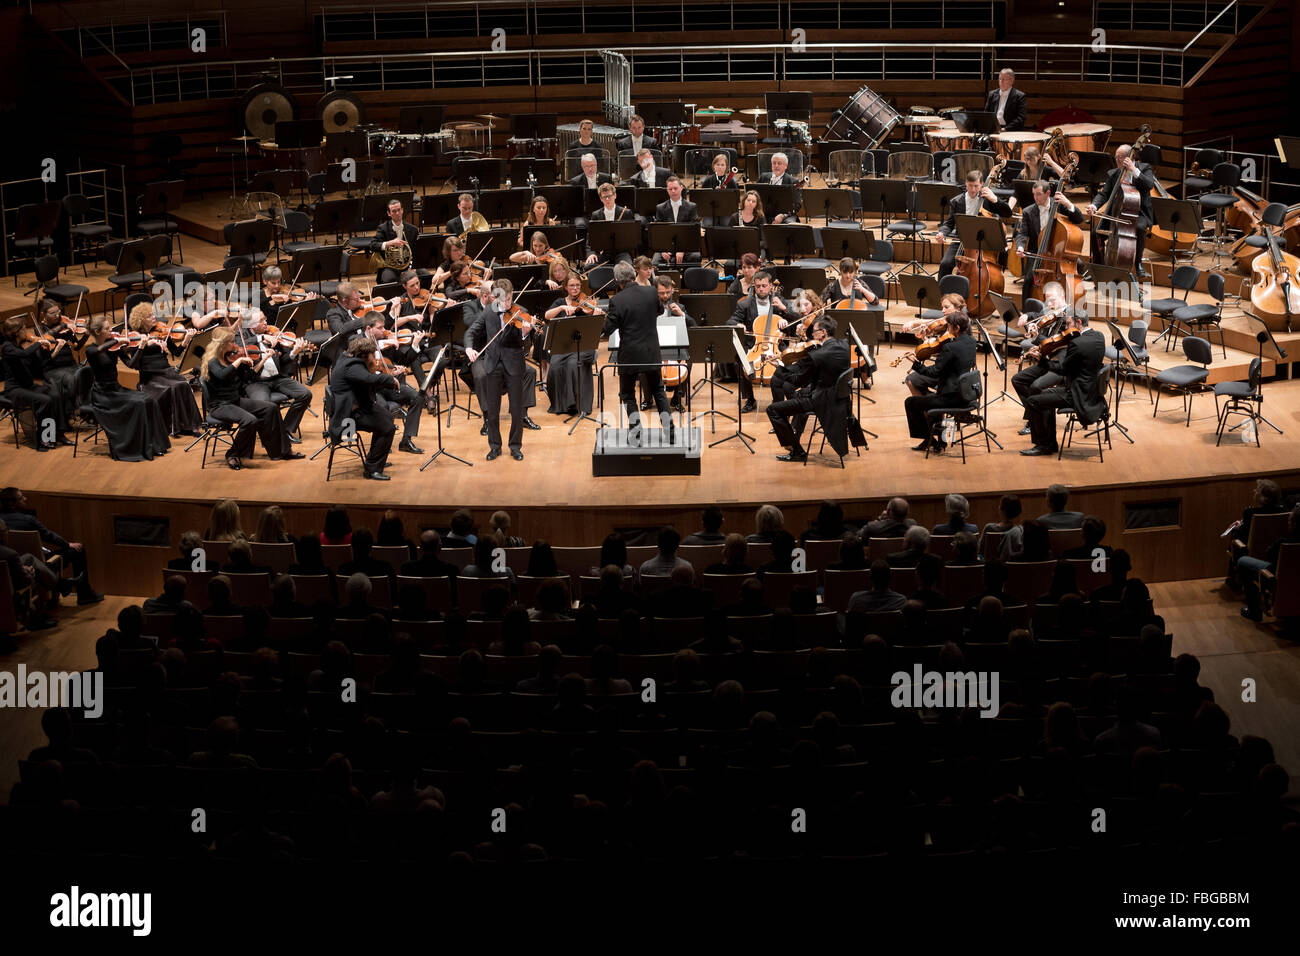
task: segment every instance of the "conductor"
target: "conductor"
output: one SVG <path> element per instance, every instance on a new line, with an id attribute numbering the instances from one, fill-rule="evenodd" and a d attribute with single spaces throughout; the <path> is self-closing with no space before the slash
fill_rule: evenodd
<path id="1" fill-rule="evenodd" d="M 607 336 L 617 328 L 620 334 L 619 351 L 619 392 L 621 401 L 627 411 L 629 424 L 628 440 L 633 446 L 641 443 L 641 425 L 636 396 L 636 383 L 639 376 L 644 375 L 647 389 L 653 396 L 662 426 L 667 430 L 670 444 L 674 439 L 675 429 L 661 374 L 661 353 L 656 319 L 662 308 L 654 285 L 641 286 L 635 283 L 636 272 L 631 264 L 620 262 L 614 266 L 614 279 L 620 289 L 611 299 L 602 335 Z"/>

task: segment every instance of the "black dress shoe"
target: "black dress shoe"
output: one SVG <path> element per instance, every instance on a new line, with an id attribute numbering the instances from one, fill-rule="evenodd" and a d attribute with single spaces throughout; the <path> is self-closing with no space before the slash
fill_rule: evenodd
<path id="1" fill-rule="evenodd" d="M 366 473 L 365 478 L 369 480 L 389 481 L 392 478 L 381 471 L 376 471 L 374 472 Z"/>
<path id="2" fill-rule="evenodd" d="M 487 427 L 485 422 L 481 427 L 479 432 L 480 436 L 487 436 Z"/>
<path id="3" fill-rule="evenodd" d="M 684 407 L 680 400 L 681 399 L 675 399 L 670 402 L 670 409 L 677 412 L 681 413 L 685 411 Z"/>
<path id="4" fill-rule="evenodd" d="M 243 466 L 241 460 L 236 457 L 227 457 L 226 462 L 227 466 L 232 470 L 241 470 Z"/>
<path id="5" fill-rule="evenodd" d="M 757 407 L 756 400 L 752 399 L 743 404 L 740 410 L 742 414 L 756 411 Z"/>
<path id="6" fill-rule="evenodd" d="M 430 394 L 425 397 L 425 409 L 431 413 L 435 411 L 437 407 L 436 399 Z"/>
<path id="7" fill-rule="evenodd" d="M 522 451 L 518 450 L 512 450 L 511 455 L 514 460 L 519 461 L 523 460 L 523 455 Z"/>
<path id="8" fill-rule="evenodd" d="M 1021 429 L 1016 433 L 1020 436 L 1027 436 L 1031 434 L 1031 428 L 1027 425 Z"/>
<path id="9" fill-rule="evenodd" d="M 932 445 L 932 449 L 935 454 L 941 454 L 947 449 L 947 443 L 942 441 L 935 441 Z"/>
<path id="10" fill-rule="evenodd" d="M 415 454 L 422 454 L 423 450 L 417 446 L 409 439 L 404 439 L 398 446 L 398 451 Z"/>
<path id="11" fill-rule="evenodd" d="M 499 457 L 501 453 L 500 449 L 493 449 L 488 452 L 486 456 L 486 460 L 492 461 Z"/>
<path id="12" fill-rule="evenodd" d="M 286 434 L 287 440 L 292 444 L 301 444 L 302 442 L 301 437 L 296 437 L 291 434 Z"/>
<path id="13" fill-rule="evenodd" d="M 524 428 L 531 430 L 541 430 L 541 426 L 536 423 L 529 416 L 524 416 L 522 424 Z"/>
<path id="14" fill-rule="evenodd" d="M 35 450 L 38 452 L 47 452 L 53 449 L 56 446 L 43 443 L 37 443 L 35 446 Z"/>
<path id="15" fill-rule="evenodd" d="M 290 451 L 281 455 L 278 460 L 290 460 L 303 459 L 305 456 L 302 452 Z"/>
<path id="16" fill-rule="evenodd" d="M 916 451 L 924 451 L 929 447 L 930 443 L 930 439 L 923 439 L 917 446 L 913 446 L 911 450 Z"/>
<path id="17" fill-rule="evenodd" d="M 76 443 L 65 435 L 61 435 L 56 438 L 56 445 L 72 446 Z"/>
<path id="18" fill-rule="evenodd" d="M 1022 456 L 1033 457 L 1056 454 L 1058 449 L 1055 447 L 1036 445 L 1028 449 L 1021 450 L 1020 453 Z"/>
<path id="19" fill-rule="evenodd" d="M 641 401 L 640 410 L 648 410 L 651 406 L 651 401 L 648 399 Z"/>
<path id="20" fill-rule="evenodd" d="M 804 462 L 808 455 L 794 452 L 788 452 L 785 454 L 776 456 L 778 461 L 789 462 Z"/>

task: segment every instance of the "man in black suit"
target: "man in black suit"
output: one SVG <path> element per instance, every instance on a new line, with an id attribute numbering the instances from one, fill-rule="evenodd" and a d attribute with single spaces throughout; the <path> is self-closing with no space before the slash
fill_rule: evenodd
<path id="1" fill-rule="evenodd" d="M 861 536 L 864 541 L 874 538 L 882 538 L 903 537 L 907 529 L 917 523 L 908 516 L 910 508 L 909 502 L 901 497 L 893 497 L 879 517 L 863 526 Z"/>
<path id="2" fill-rule="evenodd" d="M 1138 278 L 1146 278 L 1146 272 L 1142 264 L 1147 233 L 1154 221 L 1151 200 L 1151 191 L 1156 183 L 1155 172 L 1149 164 L 1136 162 L 1132 155 L 1132 145 L 1125 144 L 1117 147 L 1115 154 L 1115 168 L 1108 172 L 1106 180 L 1086 210 L 1086 214 L 1090 217 L 1099 210 L 1104 210 L 1115 197 L 1121 182 L 1136 188 L 1140 198 L 1140 209 L 1136 224 L 1137 237 L 1136 272 Z M 1107 261 L 1099 249 L 1094 251 L 1094 261 L 1102 262 Z M 1108 228 L 1115 224 L 1107 223 Z"/>
<path id="3" fill-rule="evenodd" d="M 911 437 L 921 440 L 914 450 L 924 450 L 932 445 L 940 453 L 947 444 L 931 434 L 932 425 L 926 420 L 926 412 L 933 408 L 954 408 L 966 404 L 961 397 L 959 381 L 963 374 L 974 368 L 977 344 L 970 334 L 970 320 L 964 311 L 957 311 L 948 315 L 948 331 L 955 337 L 943 344 L 934 364 L 934 371 L 937 381 L 934 395 L 909 396 L 904 403 Z"/>
<path id="4" fill-rule="evenodd" d="M 845 455 L 848 450 L 846 429 L 847 408 L 835 399 L 836 385 L 841 375 L 850 367 L 850 352 L 846 341 L 834 338 L 836 324 L 834 320 L 824 316 L 814 321 L 811 336 L 816 345 L 794 367 L 787 381 L 800 390 L 793 398 L 769 403 L 767 413 L 780 443 L 789 450 L 777 460 L 793 462 L 803 461 L 807 456 L 801 445 L 800 438 L 810 411 L 816 411 L 829 442 L 838 454 Z"/>
<path id="5" fill-rule="evenodd" d="M 641 425 L 635 390 L 638 376 L 644 375 L 647 389 L 653 397 L 663 427 L 668 433 L 669 443 L 673 440 L 675 429 L 660 370 L 662 359 L 658 335 L 657 318 L 661 310 L 658 294 L 653 286 L 636 285 L 634 268 L 629 264 L 620 262 L 614 266 L 614 279 L 620 290 L 611 299 L 601 336 L 608 336 L 614 329 L 619 331 L 619 397 L 627 412 L 629 424 L 628 442 L 639 445 L 641 438 Z"/>
<path id="6" fill-rule="evenodd" d="M 364 331 L 365 336 L 375 342 L 376 348 L 387 362 L 381 361 L 379 366 L 394 378 L 395 386 L 378 390 L 378 397 L 389 409 L 392 415 L 403 415 L 403 438 L 398 447 L 399 451 L 420 455 L 423 451 L 413 443 L 418 434 L 420 421 L 424 405 L 424 397 L 416 387 L 408 383 L 407 378 L 411 370 L 399 353 L 405 347 L 380 345 L 388 340 L 382 313 L 369 313 Z"/>
<path id="7" fill-rule="evenodd" d="M 1039 297 L 1035 292 L 1042 292 L 1031 285 L 1033 272 L 1039 266 L 1039 259 L 1034 255 L 1040 247 L 1043 223 L 1049 222 L 1053 203 L 1053 184 L 1040 180 L 1034 183 L 1032 190 L 1034 203 L 1023 208 L 1022 215 L 1016 230 L 1015 243 L 1018 254 L 1024 259 L 1024 275 L 1026 279 L 1024 297 Z M 1065 216 L 1071 224 L 1080 225 L 1085 220 L 1082 213 L 1062 191 L 1055 197 L 1056 213 Z"/>
<path id="8" fill-rule="evenodd" d="M 444 230 L 447 234 L 462 236 L 469 232 L 479 232 L 488 230 L 490 225 L 483 216 L 474 210 L 474 197 L 469 193 L 462 193 L 458 198 L 458 215 L 448 221 Z"/>
<path id="9" fill-rule="evenodd" d="M 1025 350 L 1062 328 L 1073 310 L 1066 302 L 1064 288 L 1059 282 L 1047 282 L 1043 290 L 1045 310 L 1023 314 L 1017 322 L 1026 333 L 1021 348 Z M 1024 421 L 1029 422 L 1028 398 L 1061 383 L 1063 377 L 1045 360 L 1035 363 L 1025 363 L 1012 378 L 1012 384 L 1022 405 Z M 1025 435 L 1029 434 L 1028 424 L 1019 433 Z M 1029 330 L 1037 333 L 1032 337 L 1028 335 Z"/>
<path id="10" fill-rule="evenodd" d="M 1101 393 L 1100 373 L 1105 355 L 1105 337 L 1094 330 L 1088 329 L 1086 317 L 1072 316 L 1067 321 L 1067 329 L 1079 329 L 1082 333 L 1069 344 L 1059 362 L 1049 362 L 1049 368 L 1065 377 L 1065 384 L 1043 390 L 1025 400 L 1034 447 L 1020 451 L 1022 455 L 1033 456 L 1056 454 L 1058 449 L 1055 431 L 1056 408 L 1073 407 L 1082 425 L 1089 426 L 1100 420 L 1107 412 L 1107 403 Z M 1036 359 L 1035 349 L 1030 349 L 1025 356 Z"/>
<path id="11" fill-rule="evenodd" d="M 404 577 L 448 577 L 454 580 L 460 569 L 454 564 L 441 560 L 439 554 L 442 544 L 441 536 L 435 529 L 427 529 L 420 534 L 420 553 L 417 559 L 403 563 L 398 573 Z"/>
<path id="12" fill-rule="evenodd" d="M 957 233 L 956 215 L 977 215 L 985 208 L 1000 217 L 1008 217 L 1012 215 L 1011 207 L 997 198 L 993 191 L 983 184 L 983 174 L 979 169 L 973 169 L 966 174 L 965 191 L 952 198 L 949 203 L 947 217 L 932 240 L 941 245 L 946 245 L 938 274 L 941 279 L 952 273 L 961 250 L 961 241 L 949 242 L 948 239 Z M 1005 252 L 999 260 L 1005 262 Z"/>
<path id="13" fill-rule="evenodd" d="M 580 158 L 581 172 L 570 180 L 570 185 L 592 190 L 598 189 L 602 184 L 609 183 L 614 184 L 614 177 L 608 173 L 599 171 L 596 156 L 591 153 L 585 153 Z"/>
<path id="14" fill-rule="evenodd" d="M 656 206 L 655 221 L 673 223 L 699 223 L 699 218 L 696 204 L 683 199 L 683 185 L 681 180 L 675 173 L 668 177 L 665 185 L 670 199 Z M 699 252 L 678 252 L 674 254 L 666 251 L 655 254 L 655 265 L 678 265 L 689 262 L 699 262 L 701 258 Z"/>
<path id="15" fill-rule="evenodd" d="M 750 295 L 738 301 L 729 320 L 728 325 L 743 327 L 746 333 L 752 334 L 756 320 L 775 313 L 787 322 L 797 321 L 798 316 L 781 298 L 773 293 L 771 274 L 765 271 L 754 273 L 753 289 Z M 742 373 L 738 380 L 739 391 L 744 403 L 741 412 L 755 411 L 756 403 L 751 382 Z"/>
<path id="16" fill-rule="evenodd" d="M 480 283 L 478 296 L 469 300 L 465 304 L 464 319 L 467 330 L 479 319 L 492 309 L 494 293 L 491 283 Z M 523 374 L 523 427 L 530 430 L 540 430 L 541 426 L 534 422 L 527 411 L 536 405 L 536 371 L 532 365 L 525 364 Z M 476 387 L 471 363 L 465 362 L 458 374 L 467 387 L 473 391 Z M 487 426 L 485 421 L 480 429 L 480 435 L 487 436 Z M 502 394 L 506 394 L 506 386 L 503 381 Z"/>
<path id="17" fill-rule="evenodd" d="M 659 142 L 645 132 L 644 118 L 634 114 L 629 120 L 629 132 L 616 136 L 616 148 L 620 153 L 627 152 L 638 154 L 643 149 L 659 149 Z"/>
<path id="18" fill-rule="evenodd" d="M 639 188 L 650 188 L 663 187 L 668 179 L 672 174 L 672 170 L 667 168 L 656 165 L 653 154 L 648 148 L 643 148 L 637 154 L 637 164 L 639 171 L 626 182 Z"/>
<path id="19" fill-rule="evenodd" d="M 398 383 L 392 376 L 370 370 L 376 350 L 374 341 L 361 335 L 349 343 L 343 356 L 333 366 L 330 377 L 331 407 L 329 411 L 329 433 L 332 441 L 341 442 L 349 420 L 356 431 L 371 431 L 371 440 L 363 466 L 364 476 L 368 479 L 386 481 L 391 479 L 384 473 L 396 430 L 390 411 L 376 397 L 377 389 L 395 389 Z"/>
<path id="20" fill-rule="evenodd" d="M 798 187 L 799 181 L 787 171 L 789 164 L 788 156 L 784 153 L 778 152 L 771 156 L 771 170 L 761 174 L 759 183 L 780 186 L 786 185 Z M 774 224 L 793 223 L 799 222 L 797 212 L 801 204 L 801 192 L 797 187 L 794 194 L 793 208 L 789 210 L 772 210 L 769 221 Z"/>
<path id="21" fill-rule="evenodd" d="M 351 341 L 362 334 L 368 320 L 354 317 L 353 310 L 361 305 L 361 294 L 357 286 L 349 281 L 342 281 L 338 285 L 334 303 L 327 312 L 326 317 L 330 333 L 332 337 L 328 344 L 322 347 L 320 360 L 331 366 L 336 363 L 338 356 L 342 354 Z"/>
<path id="22" fill-rule="evenodd" d="M 986 99 L 985 112 L 995 113 L 1000 132 L 1023 131 L 1027 113 L 1027 97 L 1022 91 L 1014 87 L 1015 73 L 1009 68 L 1005 68 L 1000 71 L 998 79 L 998 89 L 989 92 Z"/>
<path id="23" fill-rule="evenodd" d="M 501 453 L 500 417 L 501 395 L 504 390 L 509 396 L 511 423 L 508 441 L 512 459 L 523 460 L 522 443 L 523 420 L 526 412 L 524 402 L 525 366 L 524 346 L 532 330 L 532 322 L 525 321 L 518 326 L 502 317 L 512 307 L 513 285 L 509 280 L 497 280 L 492 283 L 493 299 L 491 305 L 481 310 L 465 334 L 463 345 L 471 363 L 476 391 L 485 420 L 489 444 L 488 461 L 495 460 Z"/>
<path id="24" fill-rule="evenodd" d="M 1066 510 L 1069 498 L 1069 490 L 1064 484 L 1054 483 L 1047 488 L 1045 495 L 1050 510 L 1037 518 L 1038 522 L 1045 525 L 1050 529 L 1067 529 L 1080 528 L 1084 517 L 1083 512 Z"/>
<path id="25" fill-rule="evenodd" d="M 630 222 L 635 220 L 633 213 L 626 207 L 616 205 L 616 188 L 612 182 L 599 186 L 599 194 L 602 205 L 589 214 L 588 222 L 608 221 L 613 222 Z M 594 250 L 590 243 L 590 234 L 588 234 L 587 253 L 584 265 L 588 268 L 609 258 L 605 250 Z M 630 251 L 623 250 L 618 253 L 617 261 L 631 264 L 632 258 Z"/>
<path id="26" fill-rule="evenodd" d="M 270 354 L 256 376 L 252 376 L 245 386 L 245 393 L 251 398 L 261 401 L 279 403 L 283 398 L 291 401 L 283 414 L 283 426 L 287 441 L 298 444 L 302 439 L 295 437 L 312 398 L 311 390 L 297 380 L 298 357 L 307 340 L 299 338 L 292 347 L 277 345 L 269 349 L 259 338 L 266 333 L 268 326 L 264 313 L 256 308 L 246 312 L 234 340 L 243 347 L 253 345 Z"/>
<path id="27" fill-rule="evenodd" d="M 410 265 L 410 257 L 420 230 L 413 225 L 404 221 L 404 209 L 400 200 L 394 199 L 387 204 L 388 218 L 378 226 L 370 244 L 372 254 L 383 259 L 390 250 L 396 251 L 403 243 L 407 247 L 406 262 L 403 268 Z M 377 269 L 377 283 L 395 282 L 398 278 L 400 270 L 385 266 Z"/>

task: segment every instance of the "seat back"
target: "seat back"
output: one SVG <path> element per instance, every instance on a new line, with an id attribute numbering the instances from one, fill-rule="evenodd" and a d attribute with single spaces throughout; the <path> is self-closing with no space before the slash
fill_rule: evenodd
<path id="1" fill-rule="evenodd" d="M 978 370 L 973 368 L 962 374 L 958 381 L 959 393 L 963 402 L 973 409 L 978 407 L 982 392 L 980 374 Z"/>
<path id="2" fill-rule="evenodd" d="M 1277 582 L 1272 611 L 1274 616 L 1279 619 L 1300 616 L 1300 543 L 1290 543 L 1281 545 L 1274 574 Z"/>
<path id="3" fill-rule="evenodd" d="M 1184 265 L 1175 269 L 1172 275 L 1170 284 L 1173 289 L 1184 291 L 1184 302 L 1189 292 L 1194 288 L 1199 280 L 1201 270 L 1194 266 Z"/>
<path id="4" fill-rule="evenodd" d="M 1212 354 L 1211 343 L 1206 339 L 1194 336 L 1184 336 L 1182 343 L 1184 352 L 1189 361 L 1208 367 L 1213 358 Z"/>

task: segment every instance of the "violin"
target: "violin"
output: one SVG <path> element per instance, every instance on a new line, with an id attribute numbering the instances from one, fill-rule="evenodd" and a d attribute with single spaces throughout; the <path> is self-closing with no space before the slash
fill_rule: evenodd
<path id="1" fill-rule="evenodd" d="M 955 340 L 956 334 L 949 330 L 932 338 L 927 338 L 918 345 L 914 351 L 907 352 L 891 361 L 890 368 L 897 367 L 902 361 L 910 359 L 915 362 L 927 361 L 937 355 L 945 343 Z M 948 324 L 946 318 L 943 322 L 946 330 Z"/>
<path id="2" fill-rule="evenodd" d="M 1064 348 L 1081 334 L 1082 329 L 1072 328 L 1064 331 L 1048 339 L 1028 350 L 1022 355 L 1022 361 L 1033 353 L 1037 353 L 1038 358 L 1045 359 Z"/>
<path id="3" fill-rule="evenodd" d="M 386 313 L 389 305 L 389 300 L 379 297 L 375 297 L 368 302 L 363 302 L 356 308 L 352 310 L 352 315 L 357 319 L 363 318 L 373 313 Z"/>
<path id="4" fill-rule="evenodd" d="M 102 347 L 108 351 L 115 352 L 119 351 L 123 348 L 138 348 L 146 342 L 148 338 L 144 333 L 133 331 L 121 333 L 112 333 Z"/>
<path id="5" fill-rule="evenodd" d="M 300 339 L 297 335 L 285 329 L 280 329 L 275 326 L 268 326 L 267 332 L 263 333 L 260 337 L 263 345 L 268 348 L 284 347 L 292 349 L 301 343 L 300 352 L 314 351 L 318 346 Z"/>

